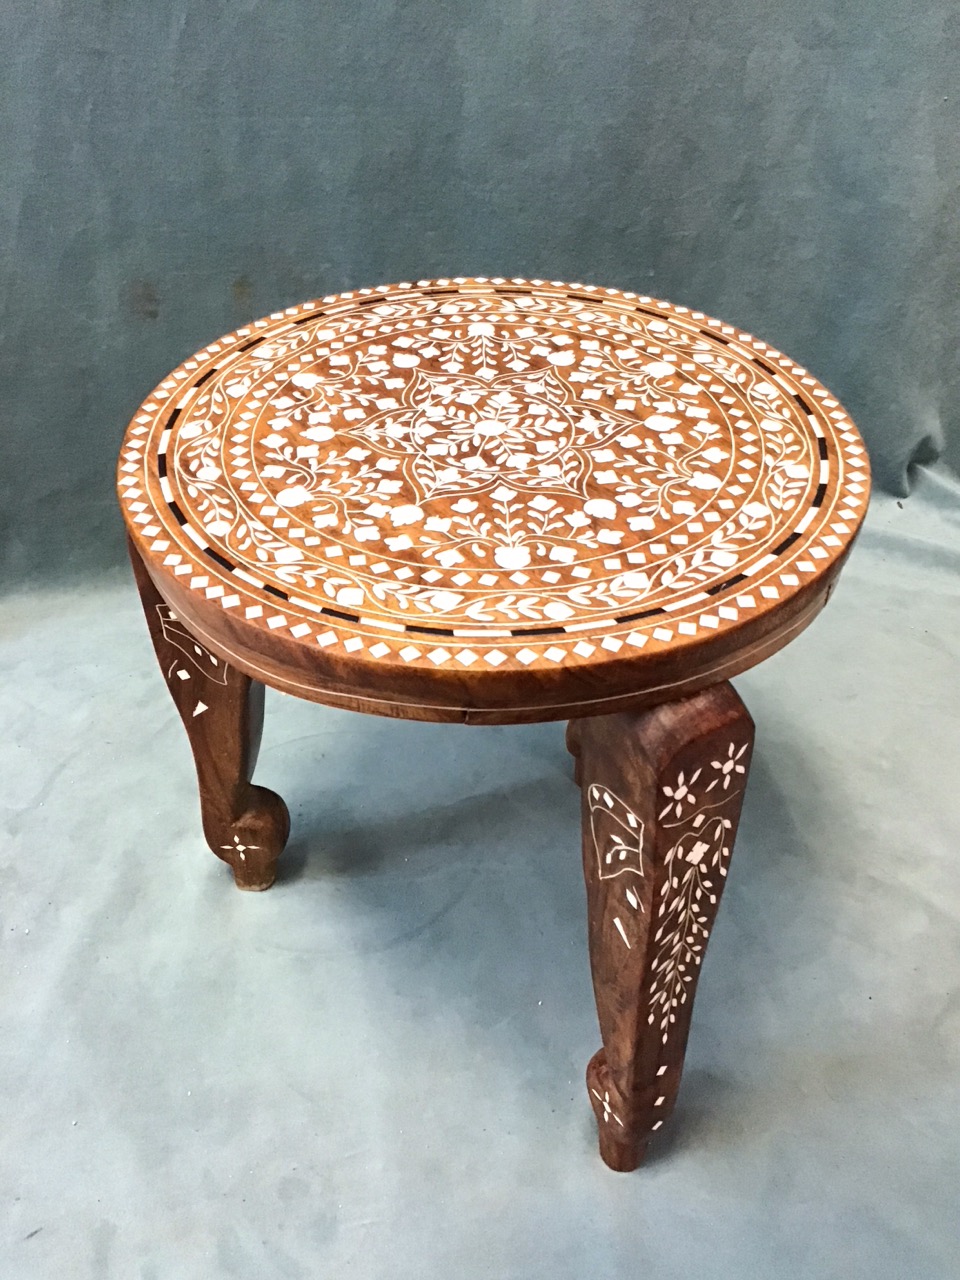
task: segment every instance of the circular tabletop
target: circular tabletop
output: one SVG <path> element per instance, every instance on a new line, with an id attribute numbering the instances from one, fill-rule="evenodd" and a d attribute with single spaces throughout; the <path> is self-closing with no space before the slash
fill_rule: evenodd
<path id="1" fill-rule="evenodd" d="M 458 278 L 362 289 L 290 307 L 210 344 L 165 378 L 135 415 L 124 440 L 117 476 L 131 539 L 166 602 L 212 651 L 268 684 L 318 701 L 410 718 L 504 722 L 602 713 L 682 695 L 745 669 L 790 640 L 820 609 L 860 526 L 870 491 L 865 447 L 841 405 L 807 371 L 763 342 L 695 310 L 617 290 L 539 281 Z"/>

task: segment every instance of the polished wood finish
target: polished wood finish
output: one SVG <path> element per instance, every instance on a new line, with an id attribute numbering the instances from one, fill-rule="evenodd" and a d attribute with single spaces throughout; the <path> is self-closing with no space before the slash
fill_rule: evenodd
<path id="1" fill-rule="evenodd" d="M 284 691 L 336 706 L 407 718 L 475 723 L 515 723 L 613 712 L 683 696 L 737 674 L 789 642 L 821 609 L 859 527 L 870 485 L 867 458 L 854 426 L 829 392 L 794 362 L 751 336 L 686 308 L 616 290 L 521 281 L 445 280 L 359 291 L 303 304 L 245 327 L 199 352 L 156 388 L 129 425 L 117 475 L 128 529 L 164 598 L 209 650 L 249 675 Z"/>
<path id="2" fill-rule="evenodd" d="M 283 801 L 250 781 L 260 735 L 264 685 L 332 706 L 410 719 L 486 724 L 568 719 L 567 738 L 581 789 L 591 959 L 603 1046 L 587 1068 L 603 1158 L 613 1169 L 633 1169 L 676 1099 L 699 966 L 720 897 L 741 806 L 753 735 L 751 719 L 726 681 L 790 642 L 824 606 L 860 528 L 869 494 L 869 464 L 857 431 L 831 393 L 788 357 L 742 331 L 684 307 L 614 289 L 519 280 L 448 279 L 364 289 L 290 307 L 210 344 L 165 378 L 133 417 L 123 444 L 116 477 L 137 581 L 159 662 L 194 749 L 206 840 L 244 888 L 267 888 L 289 829 Z"/>
<path id="3" fill-rule="evenodd" d="M 684 700 L 639 713 L 624 713 L 578 721 L 572 739 L 582 791 L 584 871 L 588 898 L 590 955 L 603 1047 L 588 1065 L 586 1085 L 599 1123 L 601 1157 L 615 1170 L 631 1170 L 641 1161 L 649 1136 L 658 1130 L 673 1109 L 680 1081 L 694 997 L 705 947 L 720 901 L 738 823 L 753 743 L 753 722 L 731 685 L 723 684 Z"/>
<path id="4" fill-rule="evenodd" d="M 161 670 L 186 730 L 194 756 L 199 786 L 203 832 L 211 850 L 232 867 L 237 887 L 247 890 L 265 890 L 274 882 L 277 861 L 289 834 L 289 816 L 283 800 L 271 790 L 253 785 L 250 780 L 256 762 L 263 721 L 264 687 L 206 650 L 184 626 L 159 593 L 134 546 L 129 544 L 130 556 L 146 619 Z"/>

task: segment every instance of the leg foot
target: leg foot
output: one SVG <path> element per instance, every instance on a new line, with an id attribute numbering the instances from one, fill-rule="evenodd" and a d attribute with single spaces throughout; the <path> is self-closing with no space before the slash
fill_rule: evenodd
<path id="1" fill-rule="evenodd" d="M 611 1168 L 628 1172 L 641 1162 L 648 1139 L 671 1113 L 678 1092 L 699 969 L 721 896 L 740 813 L 753 741 L 753 722 L 731 685 L 722 684 L 685 700 L 641 712 L 585 719 L 578 722 L 582 794 L 584 870 L 587 888 L 591 963 L 603 1048 L 589 1063 L 586 1085 L 599 1125 L 601 1157 Z"/>
<path id="2" fill-rule="evenodd" d="M 645 1133 L 638 1133 L 635 1127 L 629 1131 L 621 1114 L 627 1111 L 611 1077 L 603 1048 L 590 1059 L 586 1074 L 587 1091 L 598 1123 L 599 1146 L 601 1157 L 610 1168 L 619 1172 L 632 1172 L 642 1163 L 646 1150 L 647 1138 Z"/>
<path id="3" fill-rule="evenodd" d="M 249 891 L 261 891 L 270 887 L 275 880 L 277 860 L 285 845 L 289 832 L 289 814 L 281 797 L 269 789 L 250 785 L 249 790 L 249 806 L 244 814 L 230 825 L 230 840 L 213 851 L 233 868 L 236 887 Z M 214 840 L 221 838 L 223 827 L 214 818 L 214 832 L 207 837 L 212 848 Z"/>
<path id="4" fill-rule="evenodd" d="M 181 622 L 160 595 L 134 547 L 129 543 L 131 562 L 157 658 L 188 735 L 197 770 L 204 835 L 212 851 L 231 866 L 239 889 L 264 890 L 274 882 L 277 861 L 289 833 L 289 816 L 283 800 L 273 792 L 250 783 L 262 732 L 264 687 L 209 652 Z"/>

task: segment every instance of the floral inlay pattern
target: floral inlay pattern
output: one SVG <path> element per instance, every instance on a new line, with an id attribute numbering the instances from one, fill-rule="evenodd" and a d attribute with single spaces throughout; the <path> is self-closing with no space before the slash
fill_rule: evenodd
<path id="1" fill-rule="evenodd" d="M 643 822 L 620 797 L 602 785 L 592 784 L 588 790 L 591 832 L 600 880 L 613 879 L 628 872 L 637 875 L 643 875 Z"/>
<path id="2" fill-rule="evenodd" d="M 227 668 L 223 661 L 200 644 L 184 626 L 172 609 L 165 603 L 155 605 L 163 639 L 181 655 L 165 665 L 165 677 L 179 706 L 180 700 L 177 694 L 178 685 L 193 687 L 190 683 L 198 673 L 203 679 L 225 686 L 228 682 Z M 192 718 L 205 714 L 210 708 L 201 698 L 190 693 L 189 700 L 192 704 Z"/>
<path id="3" fill-rule="evenodd" d="M 621 1128 L 623 1128 L 623 1122 L 618 1115 L 614 1112 L 610 1097 L 610 1091 L 605 1089 L 602 1094 L 596 1089 L 591 1089 L 591 1094 L 597 1101 L 601 1110 L 604 1122 L 608 1124 L 611 1119 Z"/>
<path id="4" fill-rule="evenodd" d="M 665 857 L 665 873 L 653 940 L 657 950 L 652 966 L 649 1023 L 659 1027 L 662 1043 L 666 1043 L 679 1006 L 686 1002 L 703 956 L 720 890 L 720 881 L 726 877 L 731 851 L 731 819 L 716 811 L 745 781 L 748 744 L 731 742 L 723 755 L 704 769 L 696 769 L 685 782 L 682 770 L 674 783 L 662 786 L 662 796 L 666 802 L 659 815 L 664 829 L 676 828 L 679 834 Z"/>
<path id="5" fill-rule="evenodd" d="M 164 639 L 182 654 L 190 668 L 215 683 L 227 685 L 227 669 L 223 662 L 199 643 L 183 625 L 170 607 L 165 604 L 158 604 L 156 609 Z M 190 675 L 181 662 L 176 660 L 167 671 L 167 678 L 190 679 Z"/>
<path id="6" fill-rule="evenodd" d="M 456 280 L 364 290 L 289 309 L 208 347 L 163 383 L 130 426 L 120 480 L 129 519 L 170 572 L 183 574 L 191 587 L 258 622 L 319 646 L 350 645 L 380 661 L 450 664 L 564 662 L 643 648 L 733 624 L 750 609 L 793 592 L 856 531 L 869 485 L 862 445 L 841 408 L 813 379 L 764 344 L 696 313 L 635 295 L 541 282 Z M 424 627 L 451 638 L 431 645 L 421 640 Z"/>

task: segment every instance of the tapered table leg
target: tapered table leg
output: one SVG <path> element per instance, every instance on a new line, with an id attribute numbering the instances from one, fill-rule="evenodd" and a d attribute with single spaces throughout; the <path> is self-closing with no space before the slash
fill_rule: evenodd
<path id="1" fill-rule="evenodd" d="M 610 1167 L 627 1172 L 642 1160 L 647 1140 L 662 1124 L 674 1106 L 679 1087 L 695 991 L 704 952 L 720 900 L 741 809 L 753 741 L 753 721 L 730 684 L 722 684 L 687 699 L 648 710 L 579 720 L 573 733 L 582 792 L 584 866 L 588 900 L 590 955 L 603 1046 L 587 1067 L 587 1085 L 599 1126 L 601 1156 Z"/>
<path id="2" fill-rule="evenodd" d="M 289 816 L 283 800 L 272 791 L 250 783 L 262 733 L 264 686 L 211 654 L 190 632 L 163 600 L 131 542 L 129 550 L 140 597 L 161 670 L 187 732 L 196 765 L 204 835 L 212 851 L 231 866 L 239 889 L 264 890 L 274 882 L 277 861 L 289 834 Z"/>
<path id="3" fill-rule="evenodd" d="M 582 780 L 581 775 L 582 771 L 580 758 L 581 752 L 579 729 L 581 721 L 577 720 L 570 720 L 567 725 L 565 733 L 565 742 L 567 750 L 573 758 L 573 774 L 575 783 L 579 786 Z"/>

